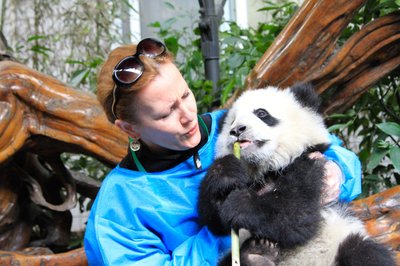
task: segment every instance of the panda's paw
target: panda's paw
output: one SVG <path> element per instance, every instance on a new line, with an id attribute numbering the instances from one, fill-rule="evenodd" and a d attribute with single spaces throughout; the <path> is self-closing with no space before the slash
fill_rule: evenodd
<path id="1" fill-rule="evenodd" d="M 214 162 L 211 168 L 217 168 L 220 173 L 224 176 L 229 177 L 229 179 L 233 180 L 242 186 L 246 186 L 250 179 L 248 174 L 246 168 L 241 161 L 234 156 L 235 155 L 230 154 L 216 160 Z"/>
<path id="2" fill-rule="evenodd" d="M 262 265 L 273 266 L 277 265 L 278 257 L 279 253 L 279 249 L 276 244 L 271 242 L 266 239 L 260 239 L 250 238 L 242 245 L 241 250 L 241 260 L 243 263 L 243 265 L 253 265 L 260 266 Z"/>
<path id="3" fill-rule="evenodd" d="M 223 203 L 220 208 L 220 216 L 222 221 L 226 221 L 226 225 L 232 228 L 237 229 L 243 228 L 252 231 L 252 232 L 259 227 L 259 223 L 260 219 L 259 217 L 260 213 L 256 211 L 253 201 L 253 195 L 249 190 L 245 189 L 243 190 L 235 190 L 231 192 Z"/>
<path id="4" fill-rule="evenodd" d="M 200 191 L 203 196 L 204 194 L 206 198 L 213 202 L 223 202 L 232 191 L 243 189 L 246 189 L 249 177 L 244 167 L 242 167 L 241 162 L 236 158 L 232 155 L 227 155 L 227 156 L 217 159 L 211 166 L 208 170 L 206 175 L 202 182 Z"/>

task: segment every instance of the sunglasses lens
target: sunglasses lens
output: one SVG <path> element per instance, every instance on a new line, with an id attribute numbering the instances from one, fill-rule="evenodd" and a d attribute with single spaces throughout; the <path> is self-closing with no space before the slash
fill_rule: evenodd
<path id="1" fill-rule="evenodd" d="M 140 43 L 139 43 L 137 48 L 139 53 L 151 58 L 157 57 L 158 56 L 164 53 L 166 49 L 165 45 L 161 42 L 157 40 L 150 38 L 142 40 Z"/>
<path id="2" fill-rule="evenodd" d="M 114 71 L 114 76 L 120 83 L 125 84 L 130 84 L 134 82 L 142 75 L 143 71 L 143 66 L 141 62 L 135 57 L 128 57 L 121 61 L 116 67 Z"/>

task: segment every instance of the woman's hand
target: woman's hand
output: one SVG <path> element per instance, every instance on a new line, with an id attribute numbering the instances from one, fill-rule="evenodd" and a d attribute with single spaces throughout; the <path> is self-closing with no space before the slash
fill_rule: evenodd
<path id="1" fill-rule="evenodd" d="M 340 187 L 343 182 L 344 177 L 339 166 L 333 161 L 325 159 L 324 155 L 319 152 L 314 152 L 310 154 L 310 158 L 327 160 L 325 164 L 325 173 L 324 180 L 325 186 L 322 193 L 321 199 L 323 205 L 327 204 L 338 199 L 340 192 Z"/>

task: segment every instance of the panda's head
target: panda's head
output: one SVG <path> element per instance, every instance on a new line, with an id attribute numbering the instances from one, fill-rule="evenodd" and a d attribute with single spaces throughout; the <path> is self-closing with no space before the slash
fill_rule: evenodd
<path id="1" fill-rule="evenodd" d="M 302 84 L 282 90 L 274 87 L 247 91 L 236 100 L 228 112 L 223 124 L 217 143 L 217 158 L 233 153 L 233 143 L 239 140 L 241 148 L 241 158 L 250 164 L 257 167 L 258 172 L 274 171 L 283 169 L 306 150 L 317 145 L 329 143 L 329 134 L 324 124 L 322 116 L 318 113 L 319 103 L 319 98 L 310 85 Z"/>

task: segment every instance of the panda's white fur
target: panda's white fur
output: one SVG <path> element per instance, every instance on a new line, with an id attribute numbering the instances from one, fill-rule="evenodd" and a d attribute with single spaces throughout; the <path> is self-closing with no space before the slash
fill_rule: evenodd
<path id="1" fill-rule="evenodd" d="M 296 158 L 302 154 L 308 147 L 321 143 L 328 143 L 329 139 L 328 132 L 325 127 L 322 117 L 310 108 L 304 108 L 296 99 L 290 90 L 281 90 L 275 87 L 267 87 L 267 88 L 244 92 L 237 101 L 235 101 L 226 117 L 222 128 L 221 135 L 226 137 L 218 139 L 216 147 L 216 156 L 221 157 L 232 153 L 233 144 L 237 139 L 229 134 L 230 129 L 238 125 L 244 123 L 249 127 L 244 137 L 250 141 L 249 146 L 241 150 L 242 156 L 248 160 L 260 166 L 260 173 L 282 169 L 288 165 Z M 256 107 L 264 107 L 273 117 L 277 118 L 280 122 L 276 127 L 269 127 L 252 113 Z M 260 149 L 255 146 L 256 141 L 261 139 L 269 142 Z"/>
<path id="2" fill-rule="evenodd" d="M 254 238 L 265 238 L 283 247 L 278 258 L 274 258 L 277 253 L 268 246 L 245 243 L 245 249 L 241 254 L 242 265 L 275 265 L 276 259 L 279 265 L 291 266 L 316 265 L 354 265 L 354 261 L 371 265 L 395 265 L 388 250 L 369 239 L 361 221 L 347 213 L 343 206 L 334 204 L 329 207 L 322 207 L 320 197 L 323 185 L 324 165 L 322 161 L 310 158 L 309 154 L 315 150 L 324 151 L 328 146 L 330 138 L 322 117 L 318 112 L 319 99 L 310 86 L 301 84 L 296 90 L 291 88 L 283 90 L 273 87 L 248 91 L 242 94 L 233 104 L 224 120 L 216 147 L 217 160 L 209 170 L 201 185 L 199 197 L 199 214 L 201 222 L 208 225 L 211 231 L 217 234 L 226 234 L 230 227 L 249 229 Z M 240 162 L 232 155 L 234 142 L 241 142 L 241 157 Z M 230 265 L 230 259 L 225 257 L 219 265 Z M 373 259 L 366 258 L 364 252 L 369 254 Z M 266 256 L 260 256 L 265 251 Z"/>
<path id="3" fill-rule="evenodd" d="M 322 225 L 318 234 L 309 242 L 306 245 L 297 247 L 295 249 L 287 250 L 281 253 L 280 261 L 278 265 L 283 266 L 311 266 L 334 265 L 336 255 L 340 244 L 351 234 L 360 234 L 366 238 L 368 237 L 363 224 L 360 220 L 346 214 L 346 210 L 338 208 L 326 208 L 321 211 L 323 219 Z"/>

